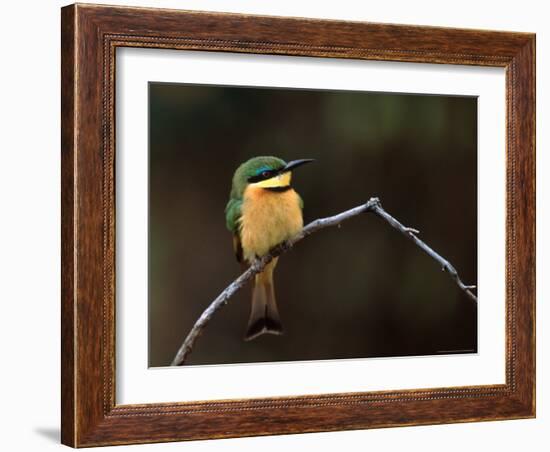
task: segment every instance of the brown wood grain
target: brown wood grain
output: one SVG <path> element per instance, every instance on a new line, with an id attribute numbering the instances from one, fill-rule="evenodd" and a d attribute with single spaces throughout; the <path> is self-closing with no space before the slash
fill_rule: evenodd
<path id="1" fill-rule="evenodd" d="M 74 384 L 75 369 L 74 354 L 75 326 L 74 322 L 75 308 L 73 304 L 76 300 L 74 294 L 74 251 L 75 247 L 74 234 L 74 160 L 75 152 L 74 140 L 75 116 L 74 99 L 75 64 L 74 53 L 75 46 L 74 35 L 74 8 L 64 8 L 62 12 L 62 27 L 61 31 L 62 49 L 61 53 L 62 91 L 61 105 L 62 115 L 61 152 L 61 225 L 62 229 L 61 252 L 62 261 L 61 284 L 61 300 L 62 304 L 61 315 L 61 387 L 62 391 L 61 410 L 63 418 L 61 433 L 61 441 L 65 444 L 76 444 L 74 424 L 76 414 L 74 408 L 77 389 Z"/>
<path id="2" fill-rule="evenodd" d="M 62 8 L 62 397 L 62 443 L 76 447 L 290 433 L 534 417 L 535 413 L 535 40 L 534 34 L 364 23 L 87 5 L 78 4 Z M 123 46 L 307 56 L 505 67 L 506 71 L 507 132 L 506 305 L 506 384 L 502 385 L 235 400 L 207 402 L 131 405 L 115 405 L 115 211 L 114 72 L 117 48 Z"/>

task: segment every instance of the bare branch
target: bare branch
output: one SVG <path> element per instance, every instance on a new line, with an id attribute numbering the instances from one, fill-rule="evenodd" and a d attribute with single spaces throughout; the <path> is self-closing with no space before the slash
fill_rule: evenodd
<path id="1" fill-rule="evenodd" d="M 445 259 L 431 248 L 424 242 L 417 237 L 418 231 L 406 227 L 390 215 L 382 208 L 380 203 L 378 202 L 371 210 L 378 216 L 385 220 L 389 224 L 411 240 L 427 254 L 439 263 L 443 271 L 447 271 L 454 280 L 461 290 L 463 290 L 473 301 L 477 301 L 477 297 L 470 291 L 476 288 L 476 285 L 465 285 L 461 280 L 455 268 Z"/>
<path id="2" fill-rule="evenodd" d="M 374 213 L 411 240 L 427 254 L 440 264 L 443 271 L 447 271 L 456 283 L 472 300 L 477 301 L 477 297 L 470 291 L 476 286 L 466 285 L 461 281 L 455 268 L 447 261 L 416 236 L 420 231 L 405 226 L 386 212 L 382 207 L 378 198 L 372 198 L 366 203 L 333 216 L 314 220 L 304 227 L 301 232 L 291 239 L 276 246 L 266 255 L 254 261 L 250 267 L 220 293 L 216 299 L 209 305 L 196 322 L 180 347 L 171 364 L 173 366 L 182 366 L 191 352 L 195 342 L 215 313 L 223 306 L 227 304 L 228 300 L 257 274 L 261 272 L 270 261 L 289 250 L 299 241 L 317 231 L 332 226 L 339 226 L 344 221 L 364 213 L 370 212 Z"/>

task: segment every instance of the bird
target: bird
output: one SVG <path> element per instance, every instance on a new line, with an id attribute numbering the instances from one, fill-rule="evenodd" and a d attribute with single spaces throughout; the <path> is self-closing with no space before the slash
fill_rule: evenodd
<path id="1" fill-rule="evenodd" d="M 303 227 L 303 200 L 291 186 L 292 171 L 303 165 L 314 161 L 314 159 L 302 159 L 286 162 L 280 158 L 272 156 L 259 156 L 250 159 L 240 165 L 233 175 L 230 196 L 225 211 L 227 229 L 233 234 L 233 247 L 237 261 L 243 265 L 250 264 L 267 253 L 274 247 L 298 234 Z M 278 259 L 274 258 L 261 272 L 255 275 L 253 282 L 252 299 L 248 323 L 244 339 L 248 341 L 264 334 L 282 335 L 283 330 L 276 302 L 273 275 Z"/>

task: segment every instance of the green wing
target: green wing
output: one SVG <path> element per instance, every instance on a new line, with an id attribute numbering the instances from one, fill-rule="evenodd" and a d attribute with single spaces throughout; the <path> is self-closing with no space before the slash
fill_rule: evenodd
<path id="1" fill-rule="evenodd" d="M 300 208 L 303 210 L 304 206 L 304 204 L 303 200 L 299 194 L 297 194 L 298 196 Z"/>
<path id="2" fill-rule="evenodd" d="M 242 262 L 243 258 L 242 253 L 242 247 L 240 242 L 239 229 L 239 221 L 241 214 L 242 200 L 233 198 L 231 198 L 228 203 L 225 210 L 226 218 L 226 223 L 227 229 L 233 233 L 233 246 L 236 258 L 238 262 Z"/>
<path id="3" fill-rule="evenodd" d="M 227 229 L 237 235 L 239 225 L 238 221 L 241 216 L 242 199 L 231 198 L 228 203 L 225 209 L 226 219 L 226 225 Z"/>

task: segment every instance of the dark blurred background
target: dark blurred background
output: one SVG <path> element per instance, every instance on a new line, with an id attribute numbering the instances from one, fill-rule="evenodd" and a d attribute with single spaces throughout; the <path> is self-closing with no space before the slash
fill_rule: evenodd
<path id="1" fill-rule="evenodd" d="M 314 158 L 318 161 L 295 171 L 293 185 L 305 201 L 304 222 L 340 212 L 378 195 L 385 209 L 407 226 L 421 230 L 420 237 L 456 267 L 465 282 L 477 284 L 477 98 L 469 97 L 186 85 L 151 83 L 149 87 L 150 117 L 149 292 L 149 366 L 167 366 L 203 309 L 242 271 L 233 254 L 231 233 L 226 230 L 224 214 L 234 170 L 244 161 L 257 155 L 274 155 L 285 159 Z M 280 258 L 275 275 L 276 295 L 285 332 L 284 336 L 265 335 L 251 342 L 243 342 L 250 306 L 250 288 L 244 289 L 217 313 L 197 342 L 187 364 L 209 364 L 465 353 L 477 352 L 477 308 L 430 257 L 376 216 L 368 214 L 310 236 Z"/>

